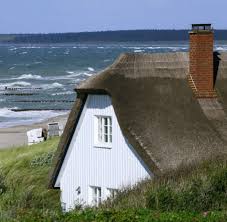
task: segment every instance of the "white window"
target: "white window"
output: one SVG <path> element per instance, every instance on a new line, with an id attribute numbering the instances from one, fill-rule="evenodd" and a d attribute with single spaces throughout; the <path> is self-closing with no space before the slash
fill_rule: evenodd
<path id="1" fill-rule="evenodd" d="M 112 143 L 112 118 L 109 116 L 96 116 L 95 133 L 96 134 L 95 137 L 96 138 L 95 141 L 96 145 L 107 145 Z"/>
<path id="2" fill-rule="evenodd" d="M 107 196 L 110 198 L 115 198 L 116 195 L 118 191 L 117 189 L 109 188 L 107 188 Z"/>
<path id="3" fill-rule="evenodd" d="M 92 205 L 93 203 L 96 207 L 97 206 L 101 203 L 102 197 L 101 187 L 91 187 L 92 191 Z"/>
<path id="4" fill-rule="evenodd" d="M 66 212 L 66 203 L 62 202 L 61 203 L 61 207 L 63 212 Z"/>

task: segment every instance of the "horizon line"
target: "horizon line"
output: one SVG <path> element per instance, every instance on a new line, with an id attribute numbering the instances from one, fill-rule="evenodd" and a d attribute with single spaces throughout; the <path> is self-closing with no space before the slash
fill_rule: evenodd
<path id="1" fill-rule="evenodd" d="M 139 31 L 189 31 L 192 29 L 121 29 L 123 30 L 119 29 L 121 30 L 103 30 L 93 31 L 89 31 L 73 32 L 74 31 L 66 32 L 37 32 L 29 33 L 31 32 L 13 33 L 0 33 L 0 35 L 35 35 L 40 34 L 44 35 L 53 34 L 73 34 L 90 33 L 113 32 L 118 32 Z M 227 31 L 227 29 L 213 29 L 216 31 Z"/>

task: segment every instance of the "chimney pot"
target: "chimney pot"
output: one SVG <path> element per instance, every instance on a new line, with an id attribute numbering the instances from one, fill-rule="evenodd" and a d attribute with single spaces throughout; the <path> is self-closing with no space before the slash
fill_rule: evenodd
<path id="1" fill-rule="evenodd" d="M 190 75 L 193 81 L 196 91 L 195 93 L 201 97 L 203 97 L 204 92 L 207 92 L 204 94 L 210 93 L 212 94 L 214 86 L 213 73 L 213 55 L 214 35 L 213 30 L 211 26 L 211 24 L 192 24 L 192 30 L 188 33 L 190 33 L 190 50 L 189 54 L 190 60 Z"/>

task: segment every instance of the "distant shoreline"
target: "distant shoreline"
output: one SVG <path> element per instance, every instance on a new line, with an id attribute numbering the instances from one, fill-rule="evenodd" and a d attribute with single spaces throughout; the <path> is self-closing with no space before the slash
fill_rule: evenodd
<path id="1" fill-rule="evenodd" d="M 160 41 L 188 41 L 188 34 L 189 30 L 176 30 L 167 29 L 163 30 L 130 30 L 108 31 L 87 32 L 71 33 L 59 33 L 37 34 L 0 34 L 0 43 L 27 43 L 31 44 L 42 43 L 81 43 L 96 42 L 94 43 L 101 42 L 137 42 Z M 227 40 L 227 30 L 215 30 L 215 40 Z"/>

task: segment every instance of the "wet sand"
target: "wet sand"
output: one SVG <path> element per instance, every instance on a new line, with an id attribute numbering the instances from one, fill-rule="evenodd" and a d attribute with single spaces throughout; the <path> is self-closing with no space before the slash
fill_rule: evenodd
<path id="1" fill-rule="evenodd" d="M 51 118 L 45 121 L 40 123 L 36 123 L 31 125 L 24 125 L 6 128 L 0 128 L 0 149 L 7 148 L 11 148 L 20 146 L 25 145 L 27 145 L 27 131 L 37 128 L 46 128 L 47 130 L 47 124 L 50 123 L 57 122 L 64 127 L 68 117 L 68 115 L 62 115 L 57 117 Z"/>

